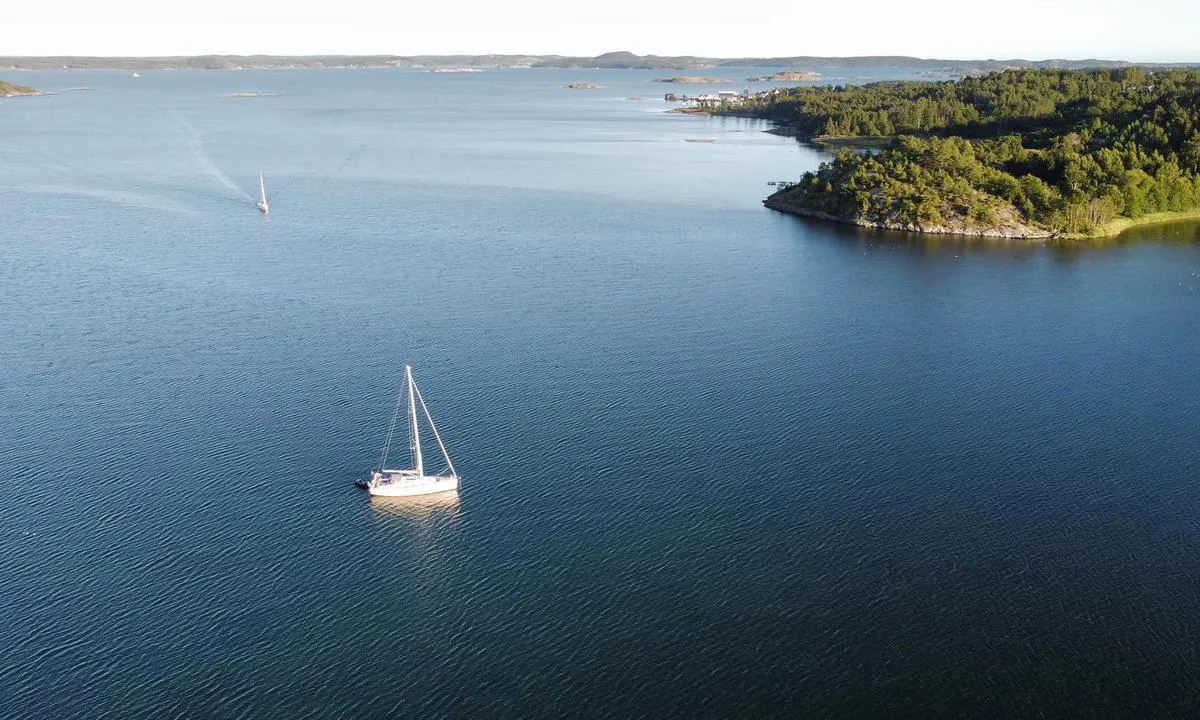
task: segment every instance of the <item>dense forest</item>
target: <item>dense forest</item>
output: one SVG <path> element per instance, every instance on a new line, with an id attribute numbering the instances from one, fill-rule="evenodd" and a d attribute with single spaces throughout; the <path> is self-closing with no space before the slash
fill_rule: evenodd
<path id="1" fill-rule="evenodd" d="M 17 95 L 31 94 L 35 92 L 33 88 L 26 86 L 14 84 L 6 81 L 0 80 L 0 97 L 4 97 L 8 96 Z"/>
<path id="2" fill-rule="evenodd" d="M 1014 70 L 950 82 L 890 82 L 857 87 L 800 88 L 755 97 L 728 111 L 773 119 L 804 136 L 895 136 L 882 152 L 861 154 L 847 150 L 772 197 L 771 206 L 818 213 L 867 224 L 897 226 L 1022 224 L 1057 233 L 1083 234 L 1098 232 L 1115 218 L 1138 218 L 1150 213 L 1190 210 L 1200 205 L 1200 70 L 1148 70 L 1132 67 L 1083 71 Z"/>

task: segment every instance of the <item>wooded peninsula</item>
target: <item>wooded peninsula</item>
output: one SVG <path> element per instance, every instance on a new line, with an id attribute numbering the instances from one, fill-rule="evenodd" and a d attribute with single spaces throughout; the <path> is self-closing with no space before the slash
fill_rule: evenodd
<path id="1" fill-rule="evenodd" d="M 771 195 L 764 204 L 780 211 L 873 227 L 912 231 L 1010 237 L 1102 236 L 1114 234 L 1133 224 L 1200 215 L 1200 70 L 1126 68 L 1086 70 L 1012 70 L 947 82 L 888 82 L 859 86 L 800 88 L 762 93 L 716 108 L 714 112 L 772 119 L 783 132 L 809 140 L 886 138 L 881 151 L 842 149 L 835 158 Z"/>

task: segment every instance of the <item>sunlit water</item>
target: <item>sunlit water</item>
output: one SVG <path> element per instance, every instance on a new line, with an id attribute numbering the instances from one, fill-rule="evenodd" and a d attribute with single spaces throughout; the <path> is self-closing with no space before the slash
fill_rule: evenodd
<path id="1" fill-rule="evenodd" d="M 473 74 L 380 71 L 31 73 L 11 77 L 61 94 L 0 101 L 0 707 L 5 717 L 715 717 L 1082 714 L 1131 717 L 1196 715 L 1200 608 L 1200 371 L 1200 228 L 1152 228 L 1104 248 L 1054 247 L 884 236 L 794 219 L 761 208 L 767 181 L 794 177 L 820 160 L 815 152 L 749 122 L 665 115 L 659 72 L 507 70 Z M 459 497 L 375 503 L 352 485 L 377 459 L 405 362 L 411 363 L 464 482 Z M 266 220 L 252 207 L 258 172 L 265 172 L 273 212 Z M 607 84 L 600 90 L 565 90 L 571 81 Z M 761 71 L 720 70 L 735 80 Z"/>

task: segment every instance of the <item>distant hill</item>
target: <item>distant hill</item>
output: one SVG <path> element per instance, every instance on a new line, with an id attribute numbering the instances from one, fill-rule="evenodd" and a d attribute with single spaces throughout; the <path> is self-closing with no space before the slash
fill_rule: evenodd
<path id="1" fill-rule="evenodd" d="M 823 68 L 862 69 L 896 67 L 967 75 L 1016 68 L 1063 69 L 1118 68 L 1134 65 L 1128 61 L 1095 59 L 1079 60 L 1050 59 L 1046 60 L 950 60 L 895 56 L 828 57 L 812 56 L 729 58 L 639 55 L 625 50 L 587 57 L 497 54 L 465 55 L 329 55 L 317 56 L 217 55 L 153 57 L 95 57 L 73 56 L 31 57 L 0 57 L 0 69 L 34 70 L 57 69 L 111 69 L 116 70 L 193 69 L 204 70 L 239 69 L 435 67 L 510 67 L 684 70 L 714 67 Z M 1143 67 L 1156 68 L 1193 66 L 1197 64 L 1138 64 Z"/>
<path id="2" fill-rule="evenodd" d="M 903 56 L 866 56 L 844 57 L 791 56 L 783 57 L 723 59 L 715 62 L 717 66 L 776 67 L 803 67 L 816 66 L 834 68 L 864 68 L 899 67 L 935 70 L 958 70 L 993 71 L 1008 69 L 1085 69 L 1129 67 L 1135 65 L 1142 67 L 1193 67 L 1200 63 L 1137 63 L 1121 60 L 1086 59 L 1080 60 L 1055 59 L 1037 60 L 1013 59 L 950 60 Z"/>
<path id="3" fill-rule="evenodd" d="M 397 56 L 387 55 L 354 56 L 350 55 L 292 56 L 263 55 L 203 55 L 199 56 L 125 57 L 60 56 L 32 57 L 0 57 L 0 69 L 35 70 L 60 69 L 147 70 L 204 70 L 346 68 L 428 67 L 480 67 L 529 66 L 547 56 L 501 55 Z"/>
<path id="4" fill-rule="evenodd" d="M 669 57 L 662 57 L 654 55 L 641 56 L 625 51 L 607 53 L 593 57 L 564 57 L 558 56 L 541 59 L 534 63 L 533 67 L 568 68 L 642 69 L 690 69 L 712 67 L 721 61 L 714 59 L 689 56 Z"/>

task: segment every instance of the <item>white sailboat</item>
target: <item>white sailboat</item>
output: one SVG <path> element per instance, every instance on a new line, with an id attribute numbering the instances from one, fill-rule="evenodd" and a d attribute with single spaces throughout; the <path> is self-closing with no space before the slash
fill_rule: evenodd
<path id="1" fill-rule="evenodd" d="M 266 214 L 269 212 L 269 208 L 265 188 L 265 182 L 262 174 L 260 172 L 260 198 L 257 204 L 257 208 L 263 213 Z"/>
<path id="2" fill-rule="evenodd" d="M 371 472 L 368 480 L 358 482 L 359 486 L 365 488 L 371 495 L 386 496 L 416 496 L 457 490 L 459 479 L 422 396 L 413 379 L 411 366 L 405 365 L 406 388 L 398 398 L 384 446 L 379 469 Z M 407 393 L 408 415 L 410 430 L 410 446 L 413 464 L 412 469 L 387 469 L 387 460 L 391 442 L 402 402 Z M 445 461 L 446 468 L 441 474 L 426 474 L 422 453 L 417 408 L 418 401 Z"/>

